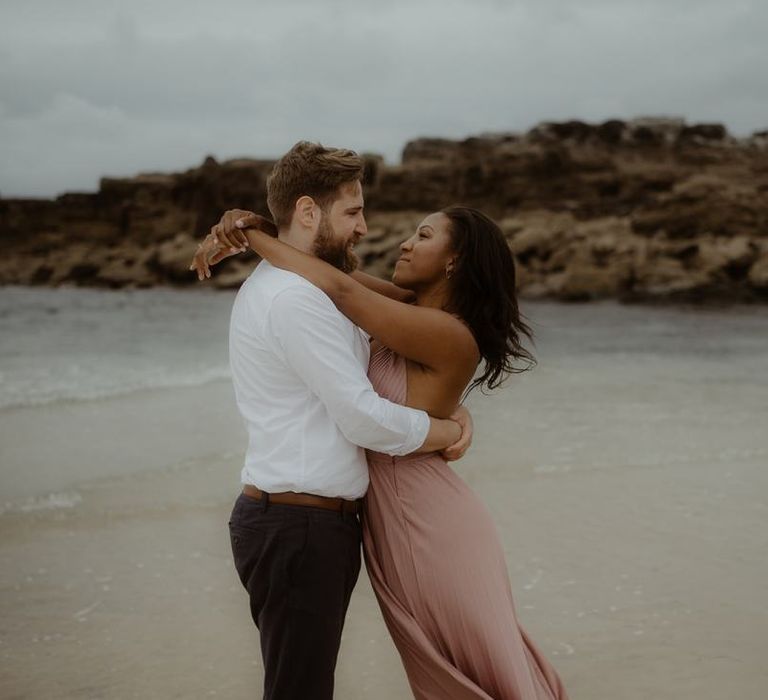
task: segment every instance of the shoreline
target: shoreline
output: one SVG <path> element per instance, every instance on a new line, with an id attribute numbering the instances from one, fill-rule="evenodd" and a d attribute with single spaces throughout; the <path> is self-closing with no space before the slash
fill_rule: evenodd
<path id="1" fill-rule="evenodd" d="M 768 294 L 725 292 L 721 294 L 708 292 L 702 295 L 696 289 L 677 293 L 653 295 L 645 294 L 607 295 L 585 291 L 578 295 L 561 297 L 556 294 L 518 293 L 518 300 L 524 303 L 546 303 L 568 306 L 584 304 L 593 305 L 613 303 L 629 307 L 668 308 L 694 311 L 699 310 L 725 310 L 733 308 L 768 308 Z M 39 284 L 0 283 L 0 290 L 78 291 L 123 294 L 127 293 L 164 291 L 182 294 L 197 294 L 204 293 L 235 294 L 251 269 L 245 270 L 240 266 L 234 274 L 220 270 L 221 281 L 214 275 L 208 284 L 196 282 L 186 283 L 128 284 L 117 286 L 108 283 L 100 284 L 76 284 L 68 282 L 53 285 Z M 379 272 L 377 276 L 388 280 L 387 275 Z"/>
<path id="2" fill-rule="evenodd" d="M 110 475 L 118 476 L 168 468 L 201 453 L 215 457 L 240 450 L 245 443 L 245 431 L 235 405 L 231 381 L 215 380 L 200 386 L 145 389 L 91 400 L 62 400 L 35 406 L 3 409 L 0 413 L 0 457 L 4 466 L 0 469 L 0 490 L 6 503 L 72 490 L 78 483 Z M 23 471 L 26 482 L 14 482 L 14 474 Z M 65 455 L 66 473 L 60 471 L 61 455 Z M 146 441 L 152 441 L 152 451 L 147 453 Z M 211 432 L 218 437 L 214 443 L 207 437 Z M 36 439 L 38 435 L 45 435 L 45 440 Z"/>

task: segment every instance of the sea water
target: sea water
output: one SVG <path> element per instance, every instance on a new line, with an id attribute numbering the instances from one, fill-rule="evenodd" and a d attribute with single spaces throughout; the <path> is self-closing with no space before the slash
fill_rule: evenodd
<path id="1" fill-rule="evenodd" d="M 583 304 L 524 302 L 522 308 L 534 333 L 537 364 L 532 370 L 510 377 L 502 388 L 485 397 L 478 389 L 467 400 L 476 421 L 476 439 L 466 459 L 469 478 L 478 480 L 623 467 L 635 468 L 682 463 L 722 462 L 724 470 L 736 460 L 768 462 L 768 309 L 754 305 L 712 309 L 623 305 L 613 302 Z M 227 346 L 228 325 L 234 292 L 164 289 L 118 291 L 5 287 L 0 290 L 0 420 L 21 408 L 90 403 L 150 390 L 229 385 Z M 232 394 L 220 391 L 223 407 L 235 414 Z M 244 449 L 244 445 L 227 445 L 228 450 Z M 475 475 L 472 465 L 484 465 Z"/>

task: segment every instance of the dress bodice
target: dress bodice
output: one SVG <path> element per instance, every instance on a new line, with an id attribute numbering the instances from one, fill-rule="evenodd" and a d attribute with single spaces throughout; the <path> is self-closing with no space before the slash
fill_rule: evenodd
<path id="1" fill-rule="evenodd" d="M 407 367 L 405 358 L 401 356 L 384 346 L 378 345 L 371 353 L 368 372 L 369 381 L 380 396 L 400 405 L 405 405 L 407 397 Z M 415 453 L 408 455 L 395 457 L 375 451 L 367 451 L 369 465 L 383 462 L 389 465 L 406 462 L 420 462 L 430 458 L 439 458 L 436 453 Z"/>
<path id="2" fill-rule="evenodd" d="M 404 405 L 407 397 L 407 376 L 405 359 L 385 346 L 379 345 L 371 353 L 368 370 L 368 377 L 377 393 L 381 396 L 395 403 Z"/>

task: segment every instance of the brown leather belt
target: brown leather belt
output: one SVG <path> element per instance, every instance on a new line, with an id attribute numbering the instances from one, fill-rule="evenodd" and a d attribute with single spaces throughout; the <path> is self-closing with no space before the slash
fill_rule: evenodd
<path id="1" fill-rule="evenodd" d="M 296 505 L 314 507 L 345 513 L 360 513 L 361 500 L 350 500 L 334 497 L 325 497 L 311 494 L 291 492 L 267 493 L 269 503 L 288 505 Z M 243 494 L 250 498 L 261 501 L 264 492 L 254 486 L 246 484 L 243 488 Z"/>

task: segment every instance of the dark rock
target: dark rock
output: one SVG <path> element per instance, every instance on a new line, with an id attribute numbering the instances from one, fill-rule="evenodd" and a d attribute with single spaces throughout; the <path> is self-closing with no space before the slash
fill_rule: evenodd
<path id="1" fill-rule="evenodd" d="M 68 276 L 72 281 L 79 282 L 84 282 L 89 281 L 96 277 L 99 271 L 99 265 L 92 263 L 79 263 L 71 267 Z"/>
<path id="2" fill-rule="evenodd" d="M 727 135 L 727 131 L 723 124 L 699 124 L 685 127 L 680 131 L 679 139 L 690 139 L 708 141 L 721 141 L 725 139 Z"/>
<path id="3" fill-rule="evenodd" d="M 626 123 L 619 120 L 608 120 L 599 125 L 596 129 L 597 136 L 604 142 L 611 145 L 616 145 L 620 143 L 626 131 Z"/>
<path id="4" fill-rule="evenodd" d="M 438 138 L 415 139 L 405 146 L 401 165 L 389 166 L 376 154 L 364 154 L 367 216 L 370 232 L 357 248 L 367 267 L 382 275 L 390 274 L 400 241 L 410 235 L 424 214 L 456 202 L 480 208 L 498 220 L 518 258 L 518 287 L 522 296 L 585 300 L 609 296 L 635 300 L 694 299 L 698 300 L 767 299 L 766 247 L 768 243 L 768 130 L 741 140 L 729 136 L 722 124 L 688 124 L 677 118 L 643 118 L 590 124 L 579 120 L 541 123 L 523 135 L 510 132 L 478 135 L 456 141 Z M 225 209 L 240 208 L 267 214 L 265 184 L 273 161 L 242 158 L 219 163 L 209 155 L 201 166 L 177 174 L 145 173 L 132 178 L 103 177 L 97 193 L 68 193 L 53 200 L 0 199 L 0 232 L 6 253 L 0 263 L 0 284 L 76 284 L 118 287 L 197 283 L 187 266 L 196 245 Z M 238 257 L 223 262 L 216 270 L 214 286 L 237 287 L 252 266 L 252 258 Z"/>

